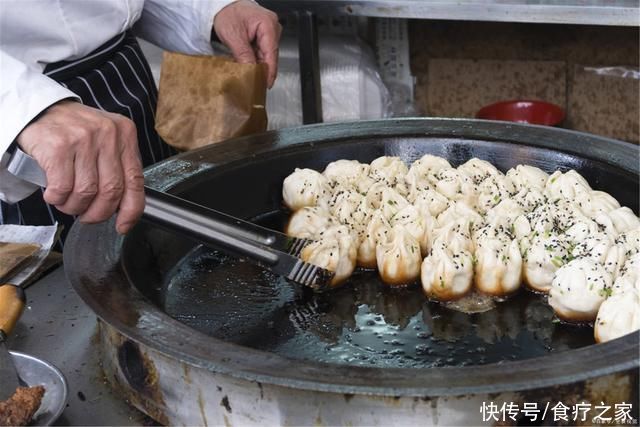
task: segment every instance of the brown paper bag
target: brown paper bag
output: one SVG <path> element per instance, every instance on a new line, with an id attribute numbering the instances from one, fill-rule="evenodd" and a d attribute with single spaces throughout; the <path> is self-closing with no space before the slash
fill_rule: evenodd
<path id="1" fill-rule="evenodd" d="M 179 150 L 189 150 L 234 137 L 265 131 L 267 126 L 267 118 L 265 109 L 266 87 L 266 66 L 262 64 L 239 64 L 227 58 L 210 56 L 194 56 L 165 52 L 162 63 L 156 119 L 156 129 L 161 137 L 169 144 Z"/>

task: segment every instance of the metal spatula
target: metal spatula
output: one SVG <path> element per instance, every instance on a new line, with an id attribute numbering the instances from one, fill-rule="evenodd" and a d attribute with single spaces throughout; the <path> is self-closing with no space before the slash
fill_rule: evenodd
<path id="1" fill-rule="evenodd" d="M 187 236 L 237 256 L 245 257 L 255 261 L 260 265 L 290 280 L 318 291 L 326 289 L 333 277 L 333 272 L 305 262 L 298 258 L 301 251 L 309 241 L 290 237 L 283 234 L 205 207 L 180 198 L 145 187 L 146 203 L 142 219 Z M 46 188 L 46 175 L 34 159 L 17 148 L 8 163 L 8 171 L 17 177 Z"/>

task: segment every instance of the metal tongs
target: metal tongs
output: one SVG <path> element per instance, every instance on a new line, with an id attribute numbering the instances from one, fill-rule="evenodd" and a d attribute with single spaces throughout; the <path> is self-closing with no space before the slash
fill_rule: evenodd
<path id="1" fill-rule="evenodd" d="M 328 288 L 334 273 L 322 268 L 305 262 L 299 258 L 301 251 L 310 241 L 306 239 L 294 238 L 286 235 L 231 216 L 163 192 L 145 187 L 145 206 L 142 219 L 165 228 L 193 238 L 208 246 L 212 246 L 230 254 L 247 258 L 287 279 L 311 288 L 315 291 L 321 291 Z M 17 148 L 6 166 L 8 171 L 18 178 L 46 188 L 46 175 L 34 159 Z"/>

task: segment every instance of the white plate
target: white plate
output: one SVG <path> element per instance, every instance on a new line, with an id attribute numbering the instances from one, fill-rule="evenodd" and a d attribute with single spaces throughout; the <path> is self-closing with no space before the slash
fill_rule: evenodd
<path id="1" fill-rule="evenodd" d="M 62 373 L 54 366 L 48 362 L 26 354 L 12 351 L 10 351 L 14 363 L 19 376 L 28 386 L 33 386 L 42 385 L 46 389 L 40 407 L 34 416 L 31 425 L 36 426 L 47 426 L 52 424 L 62 413 L 66 406 L 68 394 L 68 387 L 65 379 Z"/>

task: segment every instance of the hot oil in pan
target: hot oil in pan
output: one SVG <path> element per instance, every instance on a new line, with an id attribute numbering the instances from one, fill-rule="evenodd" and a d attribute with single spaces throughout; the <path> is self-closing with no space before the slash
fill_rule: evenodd
<path id="1" fill-rule="evenodd" d="M 357 271 L 343 288 L 324 294 L 315 294 L 248 263 L 199 246 L 177 265 L 163 288 L 162 302 L 164 310 L 174 318 L 200 331 L 220 339 L 291 358 L 323 362 L 366 366 L 422 368 L 426 367 L 475 365 L 542 356 L 550 352 L 594 344 L 592 329 L 554 322 L 553 312 L 542 296 L 524 290 L 485 313 L 465 314 L 426 300 L 418 286 L 402 289 L 390 289 L 382 284 L 375 272 Z M 255 221 L 280 230 L 286 218 L 283 212 L 273 212 Z"/>

